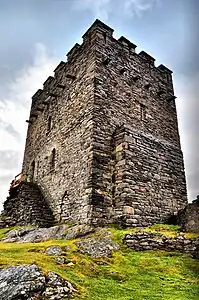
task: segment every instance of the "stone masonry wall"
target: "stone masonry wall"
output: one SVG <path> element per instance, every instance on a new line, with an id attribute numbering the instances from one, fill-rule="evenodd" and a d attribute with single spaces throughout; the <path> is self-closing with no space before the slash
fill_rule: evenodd
<path id="1" fill-rule="evenodd" d="M 171 71 L 162 65 L 155 67 L 153 58 L 143 51 L 138 54 L 135 53 L 135 45 L 123 37 L 117 40 L 113 36 L 113 30 L 97 19 L 84 35 L 82 45 L 76 44 L 67 55 L 68 59 L 67 63 L 61 62 L 55 70 L 55 76 L 48 78 L 44 84 L 43 90 L 39 90 L 33 97 L 29 123 L 23 167 L 23 172 L 26 176 L 26 180 L 37 182 L 47 199 L 57 221 L 71 221 L 104 225 L 118 221 L 118 217 L 127 217 L 130 226 L 145 225 L 166 220 L 169 216 L 185 206 L 187 202 L 183 157 L 180 146 L 174 93 L 173 89 Z"/>
<path id="2" fill-rule="evenodd" d="M 128 217 L 127 221 L 128 225 L 135 226 L 139 225 L 143 226 L 155 223 L 166 223 L 171 215 L 176 215 L 178 210 L 184 205 L 184 201 L 186 198 L 186 185 L 184 179 L 184 171 L 182 161 L 183 161 L 182 154 L 179 148 L 171 144 L 164 140 L 160 140 L 145 134 L 126 128 L 124 153 L 125 155 L 125 169 L 123 175 L 123 184 L 119 186 L 117 198 L 120 206 L 122 201 L 128 205 L 134 207 L 134 215 Z"/>
<path id="3" fill-rule="evenodd" d="M 195 258 L 199 258 L 199 240 L 196 238 L 190 239 L 185 237 L 183 233 L 180 233 L 175 236 L 177 237 L 172 238 L 168 238 L 160 234 L 156 233 L 151 233 L 143 232 L 141 233 L 137 232 L 139 233 L 125 235 L 123 242 L 126 245 L 130 248 L 136 251 L 156 250 L 173 251 L 178 251 L 183 253 L 190 254 Z"/>
<path id="4" fill-rule="evenodd" d="M 78 50 L 78 56 L 75 56 L 75 48 L 79 46 L 77 44 L 68 54 L 68 63 L 61 62 L 55 70 L 55 76 L 48 78 L 44 85 L 43 90 L 39 90 L 33 97 L 28 129 L 23 166 L 23 173 L 26 174 L 26 180 L 31 181 L 35 181 L 41 188 L 45 196 L 48 200 L 55 217 L 56 221 L 76 221 L 87 222 L 89 218 L 89 203 L 91 196 L 91 180 L 92 146 L 91 142 L 92 138 L 92 114 L 94 97 L 93 84 L 93 80 L 94 60 L 92 51 L 87 51 L 88 46 L 85 42 Z"/>
<path id="5" fill-rule="evenodd" d="M 95 36 L 96 63 L 95 84 L 93 160 L 93 184 L 94 190 L 93 201 L 93 222 L 109 223 L 122 214 L 123 208 L 127 205 L 131 207 L 130 211 L 135 214 L 131 224 L 138 225 L 145 225 L 166 220 L 171 215 L 187 204 L 186 184 L 183 161 L 183 157 L 180 146 L 175 99 L 172 81 L 171 71 L 162 65 L 155 67 L 153 58 L 145 52 L 135 53 L 136 46 L 122 36 L 118 41 L 112 37 L 113 29 L 101 26 L 93 26 L 85 35 Z M 117 131 L 124 126 L 129 127 L 128 132 L 121 142 L 117 141 Z M 118 158 L 115 154 L 118 148 L 124 148 L 124 153 Z"/>
<path id="6" fill-rule="evenodd" d="M 196 200 L 195 200 L 191 203 L 190 203 L 183 209 L 178 212 L 177 219 L 177 223 L 181 226 L 183 231 L 199 233 L 199 195 L 198 195 Z"/>
<path id="7" fill-rule="evenodd" d="M 35 183 L 22 183 L 17 187 L 10 191 L 10 195 L 4 203 L 3 205 L 4 207 L 1 217 L 4 224 L 0 223 L 0 227 L 12 226 L 21 225 L 19 226 L 32 224 L 33 225 L 38 225 L 42 227 L 49 227 L 54 224 L 54 220 L 52 212 L 49 207 L 48 203 L 44 198 L 41 191 Z"/>

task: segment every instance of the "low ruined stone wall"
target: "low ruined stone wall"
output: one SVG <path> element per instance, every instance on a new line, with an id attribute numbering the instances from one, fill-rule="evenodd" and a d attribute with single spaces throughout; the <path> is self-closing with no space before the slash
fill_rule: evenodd
<path id="1" fill-rule="evenodd" d="M 186 206 L 183 210 L 179 211 L 177 218 L 177 222 L 182 228 L 184 230 L 182 231 L 199 233 L 199 196 L 196 197 L 198 198 L 191 203 Z"/>
<path id="2" fill-rule="evenodd" d="M 170 238 L 166 237 L 161 234 L 157 233 L 152 233 L 140 232 L 138 233 L 125 235 L 123 242 L 126 245 L 130 248 L 136 251 L 154 250 L 175 251 L 179 251 L 179 252 L 193 255 L 193 257 L 198 258 L 199 258 L 199 240 L 195 238 L 193 239 L 187 239 L 183 233 L 176 234 L 175 238 Z"/>
<path id="3" fill-rule="evenodd" d="M 10 195 L 4 203 L 4 209 L 1 216 L 0 227 L 5 227 L 19 225 L 27 225 L 29 224 L 34 225 L 38 225 L 43 227 L 47 227 L 52 226 L 54 222 L 54 218 L 52 212 L 49 207 L 47 202 L 44 198 L 41 191 L 37 185 L 33 183 L 23 183 L 10 193 Z"/>

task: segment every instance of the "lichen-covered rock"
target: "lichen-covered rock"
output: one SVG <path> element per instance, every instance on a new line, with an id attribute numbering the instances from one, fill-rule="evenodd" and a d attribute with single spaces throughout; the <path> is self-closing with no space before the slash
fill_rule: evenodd
<path id="1" fill-rule="evenodd" d="M 46 280 L 45 277 L 39 268 L 35 265 L 25 265 L 21 266 L 13 266 L 0 270 L 0 299 L 3 300 L 22 299 L 26 299 L 32 297 L 37 297 L 41 296 L 45 288 L 45 284 Z"/>
<path id="2" fill-rule="evenodd" d="M 14 229 L 10 231 L 6 234 L 6 237 L 2 240 L 6 242 L 8 241 L 9 242 L 15 242 L 22 237 L 33 231 L 37 229 L 38 228 L 32 227 L 21 227 L 23 228 L 15 229 Z"/>
<path id="3" fill-rule="evenodd" d="M 59 257 L 55 257 L 54 260 L 57 264 L 65 264 L 66 261 L 64 257 L 63 257 L 57 256 Z"/>
<path id="4" fill-rule="evenodd" d="M 21 229 L 13 230 L 9 232 L 3 240 L 5 242 L 21 242 L 19 243 L 28 242 L 37 242 L 44 241 L 52 239 L 61 239 L 64 235 L 65 231 L 67 228 L 67 226 L 65 225 L 58 225 L 60 226 L 55 226 L 48 228 L 36 228 L 32 230 L 30 230 L 26 232 Z"/>
<path id="5" fill-rule="evenodd" d="M 93 257 L 105 257 L 110 256 L 113 250 L 117 250 L 119 249 L 119 245 L 116 243 L 110 238 L 88 238 L 81 241 L 77 242 L 76 243 L 81 253 L 85 253 Z"/>
<path id="6" fill-rule="evenodd" d="M 84 236 L 95 231 L 94 227 L 89 225 L 83 224 L 81 225 L 77 225 L 72 227 L 68 229 L 64 237 L 64 239 L 73 239 L 75 238 Z"/>
<path id="7" fill-rule="evenodd" d="M 58 256 L 62 255 L 63 252 L 61 247 L 59 246 L 51 246 L 47 248 L 45 253 L 47 253 L 45 254 L 52 256 L 50 255 L 54 256 Z"/>
<path id="8" fill-rule="evenodd" d="M 58 225 L 48 228 L 27 228 L 27 227 L 14 230 L 10 231 L 3 240 L 5 242 L 17 242 L 21 243 L 28 242 L 38 242 L 45 241 L 53 239 L 70 239 L 79 237 L 84 236 L 89 233 L 94 232 L 94 227 L 87 225 L 76 225 L 72 227 L 68 228 L 68 226 L 66 225 Z"/>
<path id="9" fill-rule="evenodd" d="M 20 266 L 13 266 L 0 270 L 0 300 L 31 300 L 40 299 L 57 300 L 61 300 L 70 296 L 75 290 L 71 284 L 63 279 L 57 274 L 53 272 L 48 272 L 46 277 L 39 268 L 35 265 L 24 265 Z"/>
<path id="10" fill-rule="evenodd" d="M 47 286 L 43 295 L 46 299 L 53 300 L 57 300 L 62 299 L 65 297 L 67 297 L 72 294 L 72 292 L 76 291 L 71 284 L 67 281 L 63 280 L 60 276 L 53 272 L 49 272 L 47 275 L 48 280 L 47 282 Z"/>

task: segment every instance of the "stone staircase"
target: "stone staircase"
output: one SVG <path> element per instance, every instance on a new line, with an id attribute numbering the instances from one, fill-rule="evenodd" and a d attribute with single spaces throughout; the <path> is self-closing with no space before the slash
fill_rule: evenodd
<path id="1" fill-rule="evenodd" d="M 1 216 L 5 223 L 7 218 L 9 221 L 9 225 L 15 226 L 16 225 L 27 225 L 29 224 L 34 225 L 38 225 L 41 227 L 49 227 L 54 225 L 54 218 L 51 210 L 40 189 L 36 183 L 32 183 L 22 182 L 19 186 L 11 191 L 10 195 L 4 203 L 4 209 Z"/>

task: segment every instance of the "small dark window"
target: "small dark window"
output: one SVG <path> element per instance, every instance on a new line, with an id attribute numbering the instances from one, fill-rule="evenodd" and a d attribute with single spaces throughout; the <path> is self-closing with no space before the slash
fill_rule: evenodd
<path id="1" fill-rule="evenodd" d="M 103 33 L 104 41 L 106 45 L 107 40 L 107 36 L 106 33 Z"/>
<path id="2" fill-rule="evenodd" d="M 32 161 L 30 168 L 30 175 L 29 173 L 30 177 L 30 182 L 32 182 L 34 178 L 35 168 L 35 161 Z"/>
<path id="3" fill-rule="evenodd" d="M 55 147 L 52 151 L 51 156 L 51 167 L 50 165 L 51 169 L 52 171 L 55 167 L 55 160 L 56 152 Z"/>
<path id="4" fill-rule="evenodd" d="M 40 166 L 39 160 L 37 163 L 37 176 L 39 174 L 39 170 Z"/>
<path id="5" fill-rule="evenodd" d="M 146 106 L 142 104 L 140 104 L 140 116 L 141 120 L 145 120 L 146 118 Z"/>
<path id="6" fill-rule="evenodd" d="M 48 119 L 47 131 L 48 133 L 51 129 L 52 125 L 52 118 L 51 115 Z"/>
<path id="7" fill-rule="evenodd" d="M 167 82 L 170 82 L 171 80 L 171 75 L 169 74 L 167 74 L 166 77 Z"/>

